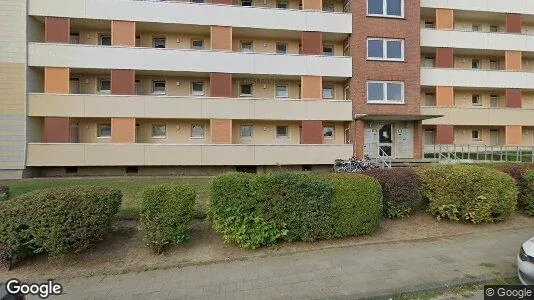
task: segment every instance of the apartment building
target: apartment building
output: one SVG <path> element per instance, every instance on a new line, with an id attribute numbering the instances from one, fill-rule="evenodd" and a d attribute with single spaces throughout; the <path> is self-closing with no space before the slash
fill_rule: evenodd
<path id="1" fill-rule="evenodd" d="M 263 172 L 280 168 L 299 170 L 327 170 L 336 158 L 371 156 L 403 160 L 422 159 L 433 145 L 534 145 L 534 91 L 531 87 L 534 77 L 534 43 L 529 32 L 534 32 L 534 5 L 525 0 L 503 1 L 495 0 L 364 0 L 360 1 L 326 0 L 206 0 L 178 1 L 112 0 L 5 0 L 0 29 L 0 177 L 92 175 L 210 174 L 234 170 Z"/>

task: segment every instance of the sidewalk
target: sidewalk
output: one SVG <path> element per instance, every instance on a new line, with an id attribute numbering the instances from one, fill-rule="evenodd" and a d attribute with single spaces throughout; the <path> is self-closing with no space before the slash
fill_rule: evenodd
<path id="1" fill-rule="evenodd" d="M 389 294 L 403 288 L 430 287 L 441 282 L 463 281 L 473 278 L 515 273 L 515 256 L 522 242 L 534 235 L 534 227 L 520 229 L 508 230 L 413 242 L 367 245 L 313 251 L 273 257 L 257 258 L 243 261 L 194 266 L 177 269 L 159 270 L 109 276 L 98 276 L 87 278 L 64 279 L 59 281 L 64 287 L 66 293 L 58 299 L 263 299 L 278 299 L 331 298 L 351 299 Z"/>

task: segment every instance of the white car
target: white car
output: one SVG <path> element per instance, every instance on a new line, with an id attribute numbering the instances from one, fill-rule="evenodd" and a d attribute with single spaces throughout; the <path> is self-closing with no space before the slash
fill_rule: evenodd
<path id="1" fill-rule="evenodd" d="M 518 276 L 523 285 L 534 285 L 534 238 L 532 238 L 523 243 L 518 255 L 517 260 L 518 272 Z"/>

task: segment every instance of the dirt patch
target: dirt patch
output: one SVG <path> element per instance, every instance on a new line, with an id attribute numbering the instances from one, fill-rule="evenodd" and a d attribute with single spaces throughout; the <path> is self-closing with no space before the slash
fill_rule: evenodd
<path id="1" fill-rule="evenodd" d="M 383 220 L 375 233 L 371 236 L 353 237 L 349 238 L 319 241 L 312 243 L 283 243 L 274 247 L 267 247 L 256 250 L 244 250 L 232 245 L 224 244 L 220 236 L 212 230 L 207 221 L 197 221 L 192 229 L 190 240 L 179 246 L 173 246 L 162 255 L 154 255 L 143 245 L 136 221 L 120 221 L 108 237 L 91 250 L 79 254 L 69 255 L 60 260 L 49 260 L 45 257 L 38 257 L 30 259 L 19 265 L 12 271 L 0 271 L 0 280 L 14 277 L 27 280 L 35 280 L 67 278 L 119 273 L 185 266 L 195 264 L 201 264 L 229 260 L 242 260 L 247 258 L 274 255 L 282 255 L 295 252 L 308 251 L 336 247 L 352 246 L 373 243 L 398 242 L 430 238 L 439 238 L 453 235 L 488 232 L 507 229 L 534 226 L 534 218 L 530 218 L 517 214 L 512 219 L 496 224 L 475 225 L 436 220 L 426 213 L 419 213 L 409 218 L 397 220 Z"/>

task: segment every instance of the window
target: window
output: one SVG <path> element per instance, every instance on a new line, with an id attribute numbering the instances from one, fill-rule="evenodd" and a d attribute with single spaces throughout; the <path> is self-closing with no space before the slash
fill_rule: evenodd
<path id="1" fill-rule="evenodd" d="M 346 85 L 344 88 L 344 100 L 351 100 L 350 91 L 350 85 Z"/>
<path id="2" fill-rule="evenodd" d="M 197 124 L 193 124 L 191 127 L 191 138 L 199 139 L 204 138 L 205 134 L 205 129 L 204 125 Z"/>
<path id="3" fill-rule="evenodd" d="M 323 10 L 325 12 L 334 12 L 334 5 L 331 3 L 323 3 L 322 11 Z"/>
<path id="4" fill-rule="evenodd" d="M 395 103 L 400 104 L 404 103 L 404 82 L 375 81 L 368 81 L 367 86 L 367 103 Z"/>
<path id="5" fill-rule="evenodd" d="M 166 125 L 163 125 L 160 124 L 156 125 L 152 125 L 152 138 L 166 138 L 167 136 L 167 130 Z"/>
<path id="6" fill-rule="evenodd" d="M 109 80 L 100 80 L 99 83 L 99 90 L 98 88 L 99 93 L 110 93 L 111 89 L 111 81 Z"/>
<path id="7" fill-rule="evenodd" d="M 139 80 L 135 80 L 135 95 L 142 95 L 142 89 L 141 84 Z"/>
<path id="8" fill-rule="evenodd" d="M 289 133 L 288 126 L 276 126 L 276 137 L 279 138 L 289 138 Z"/>
<path id="9" fill-rule="evenodd" d="M 204 83 L 202 82 L 192 82 L 191 87 L 191 94 L 193 95 L 200 96 L 204 96 L 205 94 L 204 87 Z"/>
<path id="10" fill-rule="evenodd" d="M 241 0 L 240 3 L 241 1 L 241 6 L 252 6 L 252 0 Z"/>
<path id="11" fill-rule="evenodd" d="M 434 67 L 435 65 L 435 57 L 426 56 L 424 57 L 423 66 L 426 67 Z"/>
<path id="12" fill-rule="evenodd" d="M 332 126 L 327 126 L 323 127 L 323 137 L 326 139 L 333 139 L 334 137 L 334 127 Z"/>
<path id="13" fill-rule="evenodd" d="M 424 105 L 427 106 L 436 106 L 436 102 L 435 95 L 434 93 L 425 93 Z"/>
<path id="14" fill-rule="evenodd" d="M 367 15 L 370 16 L 394 17 L 404 17 L 404 0 L 367 0 Z"/>
<path id="15" fill-rule="evenodd" d="M 334 51 L 333 46 L 323 46 L 323 55 L 328 56 L 332 56 L 334 55 Z"/>
<path id="16" fill-rule="evenodd" d="M 276 53 L 279 54 L 287 54 L 287 44 L 285 43 L 276 43 Z"/>
<path id="17" fill-rule="evenodd" d="M 477 94 L 473 94 L 475 95 L 472 95 L 472 105 L 475 106 L 480 106 L 481 104 L 481 96 Z"/>
<path id="18" fill-rule="evenodd" d="M 72 94 L 80 94 L 80 85 L 79 78 L 70 78 L 69 81 L 69 93 Z"/>
<path id="19" fill-rule="evenodd" d="M 204 0 L 191 0 L 192 3 L 204 3 Z"/>
<path id="20" fill-rule="evenodd" d="M 156 48 L 166 48 L 166 38 L 164 37 L 155 37 L 157 38 L 153 38 L 153 47 Z"/>
<path id="21" fill-rule="evenodd" d="M 252 84 L 241 84 L 240 87 L 240 97 L 251 97 L 252 95 Z"/>
<path id="22" fill-rule="evenodd" d="M 241 52 L 253 52 L 253 45 L 251 41 L 242 41 L 241 44 Z"/>
<path id="23" fill-rule="evenodd" d="M 490 32 L 499 32 L 499 26 L 494 25 L 490 25 Z"/>
<path id="24" fill-rule="evenodd" d="M 141 47 L 141 38 L 140 36 L 136 36 L 135 39 L 135 47 Z"/>
<path id="25" fill-rule="evenodd" d="M 80 37 L 79 33 L 72 33 L 70 34 L 70 38 L 69 40 L 70 44 L 79 44 L 80 42 Z"/>
<path id="26" fill-rule="evenodd" d="M 240 138 L 245 139 L 250 139 L 252 138 L 253 130 L 253 126 L 251 125 L 241 125 L 240 128 Z"/>
<path id="27" fill-rule="evenodd" d="M 323 86 L 322 93 L 322 98 L 325 99 L 334 99 L 334 87 L 332 86 Z"/>
<path id="28" fill-rule="evenodd" d="M 288 89 L 288 85 L 276 85 L 275 97 L 278 98 L 288 98 L 289 96 Z"/>
<path id="29" fill-rule="evenodd" d="M 478 130 L 473 130 L 472 133 L 472 139 L 474 140 L 478 140 L 482 139 L 480 137 L 480 131 Z"/>
<path id="30" fill-rule="evenodd" d="M 478 60 L 472 60 L 472 68 L 475 69 L 479 69 L 480 67 L 480 61 Z"/>
<path id="31" fill-rule="evenodd" d="M 490 60 L 490 69 L 493 70 L 497 70 L 498 68 L 498 62 L 494 60 Z"/>
<path id="32" fill-rule="evenodd" d="M 199 50 L 203 50 L 204 48 L 204 41 L 199 39 L 196 39 L 191 41 L 191 49 Z"/>
<path id="33" fill-rule="evenodd" d="M 435 143 L 435 130 L 433 129 L 425 129 L 424 136 L 424 144 L 427 145 L 434 145 Z"/>
<path id="34" fill-rule="evenodd" d="M 107 138 L 111 137 L 111 124 L 107 123 L 105 124 L 97 124 L 97 138 Z"/>
<path id="35" fill-rule="evenodd" d="M 435 28 L 435 26 L 434 21 L 425 21 L 424 26 L 424 28 L 431 29 Z"/>
<path id="36" fill-rule="evenodd" d="M 490 95 L 490 107 L 495 108 L 495 107 L 499 107 L 499 96 L 497 95 Z"/>
<path id="37" fill-rule="evenodd" d="M 368 38 L 368 45 L 367 58 L 371 60 L 387 60 L 400 61 L 404 60 L 404 40 L 392 39 L 386 39 Z"/>
<path id="38" fill-rule="evenodd" d="M 477 25 L 473 24 L 472 27 L 472 31 L 476 32 L 480 31 L 480 25 Z"/>
<path id="39" fill-rule="evenodd" d="M 104 34 L 99 36 L 99 43 L 100 45 L 111 46 L 111 36 L 107 34 Z"/>
<path id="40" fill-rule="evenodd" d="M 152 88 L 152 93 L 155 94 L 166 94 L 166 82 L 164 81 L 153 81 Z"/>
<path id="41" fill-rule="evenodd" d="M 278 2 L 277 0 L 277 4 L 276 7 L 280 9 L 287 9 L 288 7 L 287 1 L 283 0 L 279 0 Z"/>

